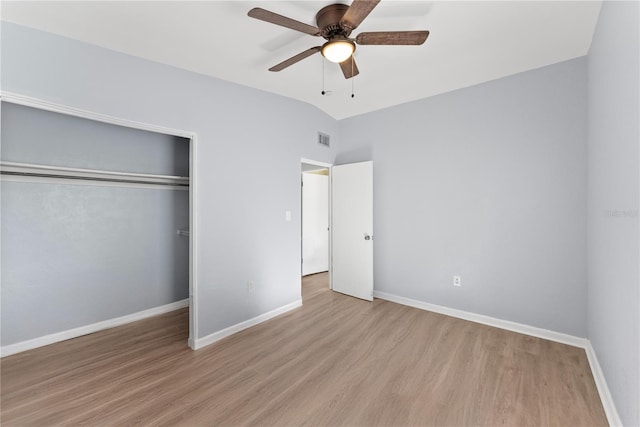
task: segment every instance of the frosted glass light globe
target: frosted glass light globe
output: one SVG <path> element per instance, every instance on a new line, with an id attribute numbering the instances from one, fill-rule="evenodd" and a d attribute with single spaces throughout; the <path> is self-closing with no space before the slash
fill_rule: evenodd
<path id="1" fill-rule="evenodd" d="M 322 53 L 325 58 L 330 61 L 336 63 L 340 63 L 348 59 L 353 53 L 355 49 L 353 42 L 345 39 L 339 39 L 330 41 L 324 44 L 322 48 Z"/>

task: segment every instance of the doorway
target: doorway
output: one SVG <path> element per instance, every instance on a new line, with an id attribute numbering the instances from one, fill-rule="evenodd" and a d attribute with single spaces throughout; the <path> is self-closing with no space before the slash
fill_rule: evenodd
<path id="1" fill-rule="evenodd" d="M 317 274 L 330 272 L 330 164 L 312 161 L 303 159 L 301 165 L 301 276 L 306 277 Z M 326 285 L 330 288 L 330 279 Z M 322 277 L 328 277 L 327 273 Z"/>
<path id="2" fill-rule="evenodd" d="M 373 161 L 367 161 L 336 166 L 303 159 L 301 169 L 301 251 L 301 276 L 305 277 L 328 270 L 328 279 L 327 287 L 333 291 L 369 301 L 373 301 L 374 274 L 373 261 Z M 322 187 L 321 191 L 305 195 L 305 180 L 310 183 L 307 188 Z M 309 237 L 307 228 L 315 228 L 315 236 Z M 310 176 L 326 176 L 325 184 L 319 184 L 322 180 Z M 326 255 L 328 259 L 324 265 L 318 261 Z M 312 203 L 306 203 L 310 198 L 314 199 Z M 308 218 L 308 213 L 312 213 L 312 219 Z M 318 239 L 322 239 L 322 245 L 318 244 Z"/>

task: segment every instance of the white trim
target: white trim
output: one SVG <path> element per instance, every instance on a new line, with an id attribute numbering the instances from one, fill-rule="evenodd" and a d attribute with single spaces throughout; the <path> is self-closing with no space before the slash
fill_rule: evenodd
<path id="1" fill-rule="evenodd" d="M 587 340 L 583 338 L 523 324 L 474 313 L 450 308 L 403 297 L 379 291 L 374 291 L 374 297 L 405 305 L 454 317 L 511 331 L 545 339 L 581 348 L 585 348 Z"/>
<path id="2" fill-rule="evenodd" d="M 599 363 L 594 349 L 590 341 L 587 341 L 585 349 L 594 380 L 599 393 L 600 397 L 608 422 L 611 427 L 623 425 L 620 419 L 603 372 Z"/>
<path id="3" fill-rule="evenodd" d="M 150 317 L 174 311 L 189 306 L 189 299 L 179 301 L 127 315 L 60 332 L 1 347 L 0 352 L 2 358 L 11 355 L 44 346 L 74 338 L 144 319 Z"/>
<path id="4" fill-rule="evenodd" d="M 195 350 L 214 343 L 222 339 L 263 322 L 302 306 L 302 300 L 300 299 L 243 322 L 236 324 L 202 338 L 196 339 L 193 348 Z"/>
<path id="5" fill-rule="evenodd" d="M 432 304 L 379 291 L 374 291 L 374 297 L 400 304 L 424 310 L 438 313 L 482 324 L 565 344 L 581 348 L 585 350 L 590 367 L 608 422 L 611 427 L 623 426 L 621 422 L 605 378 L 591 343 L 588 339 L 583 338 L 509 321 L 469 312 Z"/>
<path id="6" fill-rule="evenodd" d="M 301 162 L 300 163 L 308 164 L 321 167 L 327 168 L 331 169 L 330 168 L 334 165 L 330 163 L 321 162 L 305 158 L 301 158 Z"/>
<path id="7" fill-rule="evenodd" d="M 52 102 L 8 91 L 0 91 L 0 101 L 7 102 L 15 104 L 68 115 L 121 126 L 187 138 L 191 138 L 194 134 L 190 132 L 135 121 L 116 117 Z"/>
<path id="8" fill-rule="evenodd" d="M 189 213 L 190 217 L 189 222 L 189 266 L 190 270 L 189 279 L 189 298 L 190 302 L 189 319 L 189 332 L 188 345 L 192 350 L 196 350 L 195 341 L 198 336 L 198 305 L 197 300 L 198 290 L 198 236 L 197 232 L 198 220 L 197 199 L 198 201 L 197 170 L 197 151 L 198 147 L 197 138 L 197 134 L 191 135 L 190 145 L 189 166 L 190 170 L 189 183 L 189 200 L 190 208 Z"/>

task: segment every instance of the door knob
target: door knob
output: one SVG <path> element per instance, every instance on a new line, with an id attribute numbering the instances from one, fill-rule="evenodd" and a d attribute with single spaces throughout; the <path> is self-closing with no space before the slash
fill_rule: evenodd
<path id="1" fill-rule="evenodd" d="M 368 235 L 370 234 L 365 233 L 364 236 L 364 240 L 372 240 L 372 236 Z"/>

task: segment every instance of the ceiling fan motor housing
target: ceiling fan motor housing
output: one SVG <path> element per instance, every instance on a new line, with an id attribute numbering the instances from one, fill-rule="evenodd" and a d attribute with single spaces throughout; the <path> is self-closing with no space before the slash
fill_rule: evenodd
<path id="1" fill-rule="evenodd" d="M 321 9 L 316 15 L 316 20 L 317 26 L 321 31 L 322 37 L 328 40 L 336 36 L 348 37 L 350 33 L 341 27 L 339 23 L 349 7 L 348 5 L 340 4 L 332 4 Z"/>

